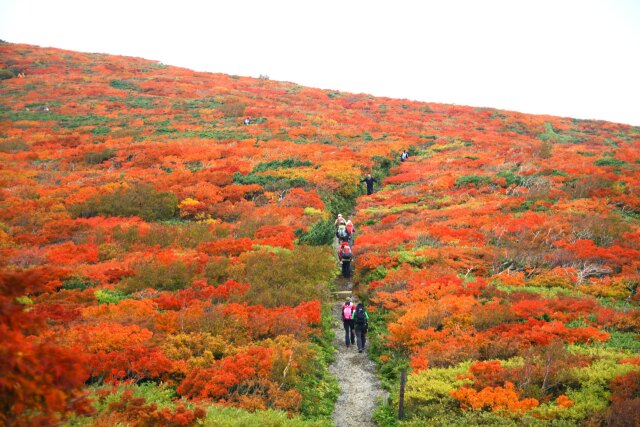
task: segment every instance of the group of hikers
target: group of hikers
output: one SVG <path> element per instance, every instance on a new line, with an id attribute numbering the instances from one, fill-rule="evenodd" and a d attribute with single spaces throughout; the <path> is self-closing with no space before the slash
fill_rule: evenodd
<path id="1" fill-rule="evenodd" d="M 357 345 L 357 349 L 359 353 L 363 352 L 366 342 L 366 336 L 368 329 L 368 314 L 363 303 L 354 304 L 352 297 L 349 297 L 342 306 L 341 311 L 342 322 L 345 330 L 345 343 L 346 347 Z M 355 231 L 355 227 L 353 223 L 350 219 L 346 219 L 339 213 L 335 221 L 336 235 L 339 243 L 338 256 L 341 267 L 343 277 L 348 278 L 351 273 L 351 262 L 353 258 L 352 248 L 354 240 Z M 373 184 L 378 181 L 370 174 L 360 181 L 365 183 L 367 188 L 367 195 L 373 194 Z M 402 163 L 408 159 L 409 154 L 407 150 L 403 150 L 400 159 Z"/>
<path id="2" fill-rule="evenodd" d="M 350 276 L 352 256 L 353 258 L 352 248 L 355 231 L 355 227 L 351 220 L 343 218 L 342 214 L 338 214 L 336 221 L 335 219 L 336 235 L 339 243 L 338 254 L 338 259 L 341 264 L 341 268 L 343 277 L 347 278 Z"/>
<path id="3" fill-rule="evenodd" d="M 366 340 L 366 335 L 368 328 L 368 316 L 363 303 L 355 304 L 350 296 L 341 308 L 341 313 L 343 324 L 345 331 L 345 344 L 348 347 L 357 343 L 358 352 L 364 351 Z M 335 222 L 336 230 L 336 236 L 339 242 L 338 257 L 341 267 L 343 277 L 348 278 L 350 275 L 351 263 L 353 256 L 351 246 L 352 248 L 355 232 L 355 227 L 353 223 L 350 219 L 346 219 L 339 213 Z"/>
<path id="4" fill-rule="evenodd" d="M 342 319 L 345 332 L 345 342 L 346 348 L 357 343 L 357 349 L 360 354 L 364 350 L 366 342 L 366 334 L 368 330 L 368 314 L 363 303 L 354 304 L 352 297 L 349 297 L 342 306 Z"/>

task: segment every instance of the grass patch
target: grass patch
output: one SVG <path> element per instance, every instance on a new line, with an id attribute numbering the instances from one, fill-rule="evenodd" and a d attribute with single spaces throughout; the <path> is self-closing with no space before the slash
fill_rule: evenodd
<path id="1" fill-rule="evenodd" d="M 114 79 L 110 81 L 109 85 L 113 88 L 122 90 L 139 92 L 141 89 L 136 81 L 131 79 Z"/>
<path id="2" fill-rule="evenodd" d="M 487 176 L 471 175 L 463 176 L 457 178 L 454 185 L 457 187 L 474 186 L 479 187 L 483 185 L 486 185 L 491 182 L 491 178 Z"/>
<path id="3" fill-rule="evenodd" d="M 302 161 L 298 159 L 294 158 L 287 158 L 283 160 L 276 160 L 259 164 L 253 168 L 252 173 L 263 172 L 269 170 L 275 170 L 293 168 L 302 167 L 313 166 L 313 163 L 309 161 Z"/>

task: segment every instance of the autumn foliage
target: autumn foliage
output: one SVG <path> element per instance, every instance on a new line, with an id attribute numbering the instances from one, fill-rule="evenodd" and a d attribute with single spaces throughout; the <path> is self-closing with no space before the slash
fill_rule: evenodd
<path id="1" fill-rule="evenodd" d="M 341 93 L 262 79 L 195 72 L 144 60 L 0 43 L 0 70 L 19 70 L 21 75 L 0 82 L 0 408 L 0 425 L 53 425 L 71 417 L 104 425 L 198 425 L 213 408 L 269 409 L 326 423 L 332 412 L 320 403 L 335 401 L 335 381 L 328 376 L 323 310 L 337 267 L 329 241 L 334 214 L 356 214 L 355 291 L 370 305 L 372 345 L 382 376 L 395 385 L 400 367 L 409 367 L 408 416 L 426 425 L 440 416 L 452 425 L 535 420 L 594 425 L 639 415 L 637 396 L 640 262 L 639 129 L 625 125 Z M 379 181 L 373 195 L 366 197 L 360 179 L 371 171 Z M 409 149 L 409 161 L 399 163 L 399 152 Z M 392 384 L 390 401 L 398 399 Z"/>

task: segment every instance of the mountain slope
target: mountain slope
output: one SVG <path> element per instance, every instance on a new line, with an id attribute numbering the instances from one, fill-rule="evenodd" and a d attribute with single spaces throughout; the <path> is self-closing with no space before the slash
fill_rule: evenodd
<path id="1" fill-rule="evenodd" d="M 0 97 L 0 261 L 1 329 L 5 363 L 0 385 L 6 422 L 51 422 L 74 413 L 77 422 L 127 423 L 144 416 L 151 424 L 251 417 L 220 409 L 214 404 L 264 412 L 261 421 L 290 414 L 293 423 L 330 423 L 337 387 L 326 368 L 332 351 L 328 290 L 337 270 L 331 248 L 333 215 L 356 211 L 356 287 L 376 312 L 375 352 L 397 402 L 395 373 L 409 364 L 408 414 L 425 422 L 446 413 L 456 422 L 475 422 L 482 417 L 563 419 L 574 423 L 637 411 L 631 391 L 617 384 L 633 383 L 639 365 L 637 289 L 640 247 L 638 181 L 640 130 L 626 125 L 375 97 L 302 87 L 292 83 L 195 72 L 140 59 L 81 53 L 2 43 Z M 522 368 L 553 359 L 554 385 L 539 383 L 539 375 Z M 365 196 L 359 179 L 371 171 L 378 181 L 373 196 Z M 409 149 L 409 161 L 399 164 L 401 150 Z M 445 387 L 437 387 L 432 376 L 447 379 Z M 595 372 L 604 366 L 609 374 L 598 377 Z"/>

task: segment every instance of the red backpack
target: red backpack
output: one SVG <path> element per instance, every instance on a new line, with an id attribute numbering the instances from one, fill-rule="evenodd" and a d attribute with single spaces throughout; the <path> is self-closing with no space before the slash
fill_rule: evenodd
<path id="1" fill-rule="evenodd" d="M 343 245 L 341 251 L 341 256 L 342 260 L 351 260 L 352 254 L 351 248 L 347 245 Z"/>

